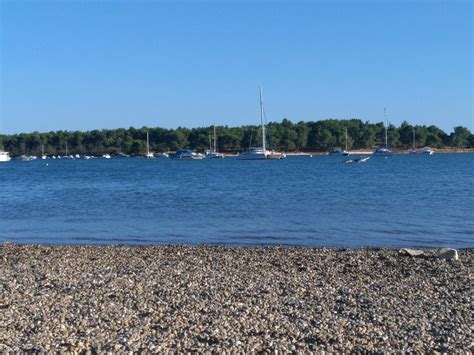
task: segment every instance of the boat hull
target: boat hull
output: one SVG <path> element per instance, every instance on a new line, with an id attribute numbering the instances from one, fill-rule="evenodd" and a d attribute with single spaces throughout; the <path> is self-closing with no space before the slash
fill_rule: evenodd
<path id="1" fill-rule="evenodd" d="M 0 162 L 7 162 L 11 160 L 11 159 L 8 152 L 0 152 Z"/>

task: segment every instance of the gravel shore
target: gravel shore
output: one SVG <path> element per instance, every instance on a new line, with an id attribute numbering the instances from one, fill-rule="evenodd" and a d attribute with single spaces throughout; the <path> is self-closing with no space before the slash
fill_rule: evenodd
<path id="1" fill-rule="evenodd" d="M 435 257 L 434 251 L 426 251 L 424 258 L 406 256 L 393 249 L 329 249 L 266 247 L 235 248 L 202 246 L 197 247 L 175 246 L 128 247 L 120 246 L 40 246 L 5 244 L 0 246 L 0 351 L 35 350 L 78 351 L 161 351 L 168 350 L 221 352 L 225 350 L 283 352 L 324 351 L 328 352 L 371 351 L 410 351 L 469 352 L 473 350 L 470 275 L 472 271 L 474 249 L 460 249 L 459 260 L 442 260 Z"/>

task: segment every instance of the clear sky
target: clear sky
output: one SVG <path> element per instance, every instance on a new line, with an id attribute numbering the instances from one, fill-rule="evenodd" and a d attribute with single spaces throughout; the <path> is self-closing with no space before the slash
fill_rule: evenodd
<path id="1" fill-rule="evenodd" d="M 86 1 L 23 1 L 1 0 L 1 84 L 0 133 L 60 130 L 82 130 L 125 127 L 159 126 L 168 128 L 206 126 L 212 124 L 235 126 L 259 123 L 258 85 L 263 84 L 266 114 L 271 122 L 287 118 L 295 122 L 331 118 L 357 118 L 374 122 L 383 121 L 383 107 L 387 107 L 390 121 L 398 126 L 404 119 L 415 124 L 434 124 L 449 132 L 459 124 L 473 131 L 472 38 L 473 8 L 470 0 L 432 1 L 278 1 Z"/>

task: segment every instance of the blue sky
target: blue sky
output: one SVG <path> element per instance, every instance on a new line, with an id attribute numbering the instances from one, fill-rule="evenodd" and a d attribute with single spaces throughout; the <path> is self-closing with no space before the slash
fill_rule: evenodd
<path id="1" fill-rule="evenodd" d="M 269 119 L 276 122 L 286 117 L 294 122 L 332 118 L 357 118 L 374 122 L 383 121 L 383 107 L 387 107 L 390 121 L 397 125 L 406 120 L 415 124 L 434 124 L 449 132 L 459 124 L 473 130 L 472 41 L 473 11 L 471 1 L 311 1 L 305 2 L 283 1 L 276 2 L 224 1 L 21 1 L 1 0 L 1 88 L 0 133 L 60 130 L 82 130 L 136 126 L 195 127 L 216 124 L 234 126 L 259 123 L 258 85 L 263 84 L 266 113 Z"/>

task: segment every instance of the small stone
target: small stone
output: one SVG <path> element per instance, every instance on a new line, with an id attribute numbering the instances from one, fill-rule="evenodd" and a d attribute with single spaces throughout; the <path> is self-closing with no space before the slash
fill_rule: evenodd
<path id="1" fill-rule="evenodd" d="M 458 254 L 457 250 L 449 248 L 443 248 L 439 251 L 438 256 L 439 258 L 444 259 L 451 259 L 458 260 Z"/>

